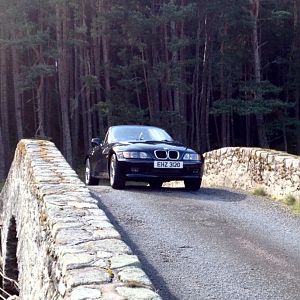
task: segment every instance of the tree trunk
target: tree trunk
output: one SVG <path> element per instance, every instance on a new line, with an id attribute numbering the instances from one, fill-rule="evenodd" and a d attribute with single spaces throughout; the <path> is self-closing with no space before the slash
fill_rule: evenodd
<path id="1" fill-rule="evenodd" d="M 58 54 L 58 70 L 59 88 L 61 107 L 62 131 L 63 154 L 68 162 L 72 165 L 72 148 L 70 128 L 69 119 L 69 83 L 68 78 L 69 74 L 68 69 L 68 52 L 66 43 L 68 38 L 67 29 L 68 31 L 67 25 L 68 27 L 67 5 L 65 1 L 61 6 L 58 3 L 56 6 L 56 31 Z"/>
<path id="2" fill-rule="evenodd" d="M 3 139 L 2 134 L 2 128 L 0 125 L 0 179 L 1 181 L 5 179 L 6 175 L 5 168 L 5 163 L 6 157 L 5 152 Z"/>
<path id="3" fill-rule="evenodd" d="M 100 104 L 101 104 L 102 100 L 102 93 L 100 84 L 101 80 L 101 53 L 100 49 L 101 45 L 101 39 L 98 34 L 95 34 L 93 41 L 94 56 L 95 66 L 94 65 L 95 70 L 95 74 L 97 78 L 99 83 L 96 89 L 95 101 L 97 106 L 97 112 L 98 122 L 97 133 L 100 137 L 104 137 L 104 128 L 103 115 Z M 97 2 L 97 13 L 96 18 L 98 18 L 98 14 L 102 13 L 101 12 L 101 1 L 99 0 Z M 97 22 L 97 21 L 94 22 L 96 23 L 95 28 L 94 27 L 95 32 L 99 32 L 101 28 L 100 27 Z"/>
<path id="4" fill-rule="evenodd" d="M 94 48 L 95 69 L 95 74 L 97 78 L 99 83 L 96 89 L 95 101 L 97 106 L 97 110 L 98 122 L 99 125 L 97 134 L 102 137 L 104 137 L 104 129 L 103 114 L 101 109 L 102 97 L 102 93 L 100 85 L 101 75 L 101 69 L 100 71 L 101 63 L 100 50 L 101 44 L 100 39 L 97 37 Z"/>
<path id="5" fill-rule="evenodd" d="M 179 54 L 177 49 L 173 49 L 172 52 L 172 75 L 173 97 L 173 109 L 175 113 L 175 114 L 172 121 L 172 126 L 174 129 L 174 136 L 177 140 L 181 141 L 182 139 L 182 115 L 180 102 L 180 86 L 181 82 L 180 77 L 180 69 L 179 71 L 180 66 L 178 64 L 179 58 Z M 177 38 L 176 25 L 175 21 L 171 21 L 170 28 L 171 26 L 171 39 L 173 43 L 175 43 Z"/>
<path id="6" fill-rule="evenodd" d="M 210 29 L 208 24 L 208 20 L 209 16 L 206 15 L 205 20 L 205 42 L 203 54 L 202 67 L 202 81 L 200 97 L 200 129 L 200 148 L 201 152 L 206 152 L 209 147 L 208 132 L 209 134 L 208 121 L 208 113 L 209 101 L 208 97 L 209 93 L 208 89 L 209 87 L 209 69 L 210 61 L 209 63 L 210 58 L 211 36 Z"/>
<path id="7" fill-rule="evenodd" d="M 221 101 L 225 101 L 229 98 L 226 97 L 226 89 L 225 68 L 225 64 L 226 66 L 225 59 L 225 41 L 227 37 L 227 24 L 224 24 L 224 35 L 221 36 L 221 42 L 220 51 L 221 57 L 219 74 L 220 78 L 220 99 Z M 228 138 L 229 132 L 228 134 L 229 126 L 229 117 L 228 113 L 223 113 L 221 116 L 221 124 L 222 140 L 221 144 L 223 148 L 229 146 L 229 142 Z"/>
<path id="8" fill-rule="evenodd" d="M 86 99 L 86 110 L 87 128 L 87 134 L 88 140 L 89 142 L 92 138 L 92 113 L 93 115 L 91 104 L 91 90 L 89 86 L 87 86 L 85 87 Z M 91 70 L 90 61 L 90 57 L 88 52 L 86 49 L 85 60 L 85 75 L 88 76 L 92 74 L 90 74 Z M 87 147 L 86 152 L 88 149 Z"/>
<path id="9" fill-rule="evenodd" d="M 300 11 L 300 4 L 298 0 L 294 0 L 293 2 L 294 8 L 293 12 L 294 12 L 293 22 L 294 28 L 293 42 L 292 47 L 291 60 L 290 64 L 294 70 L 294 74 L 293 75 L 295 82 L 294 86 L 295 86 L 294 90 L 295 108 L 295 116 L 299 123 L 300 121 L 300 69 L 299 71 L 300 63 L 300 17 L 299 19 Z M 300 127 L 299 125 L 296 131 L 297 147 L 297 152 L 299 156 L 300 154 Z"/>
<path id="10" fill-rule="evenodd" d="M 105 90 L 105 94 L 106 102 L 108 110 L 107 120 L 108 126 L 114 125 L 113 124 L 113 116 L 112 112 L 113 108 L 112 103 L 112 97 L 111 93 L 112 91 L 111 86 L 110 61 L 110 42 L 107 25 L 105 21 L 103 21 L 102 26 L 102 48 L 103 54 L 104 72 Z"/>
<path id="11" fill-rule="evenodd" d="M 179 103 L 181 115 L 182 124 L 181 127 L 181 140 L 179 140 L 187 145 L 187 96 L 186 92 L 182 89 L 180 89 L 179 93 L 180 103 Z M 180 84 L 185 83 L 185 85 L 188 81 L 186 69 L 186 67 L 184 63 L 182 63 L 186 61 L 186 57 L 185 48 L 182 47 L 179 52 L 181 65 L 180 64 L 179 77 Z M 181 23 L 180 28 L 180 39 L 182 40 L 186 39 L 185 27 L 185 23 L 184 19 Z M 182 6 L 186 5 L 186 1 L 182 0 L 181 4 Z"/>
<path id="12" fill-rule="evenodd" d="M 296 118 L 300 123 L 300 88 L 297 88 L 295 92 L 296 108 Z M 299 124 L 296 132 L 297 138 L 297 154 L 300 155 L 300 127 Z"/>
<path id="13" fill-rule="evenodd" d="M 11 50 L 12 54 L 12 62 L 13 74 L 14 90 L 14 94 L 15 114 L 16 123 L 17 135 L 17 139 L 19 140 L 23 138 L 23 121 L 22 106 L 22 102 L 21 97 L 18 86 L 19 82 L 19 64 L 18 53 L 16 47 L 12 46 Z"/>
<path id="14" fill-rule="evenodd" d="M 142 60 L 144 81 L 146 90 L 147 100 L 149 112 L 150 121 L 154 123 L 155 116 L 154 107 L 153 101 L 151 97 L 149 83 L 148 77 L 148 73 L 146 67 L 146 60 L 145 56 L 144 49 L 140 49 L 141 53 L 141 56 Z"/>
<path id="15" fill-rule="evenodd" d="M 226 131 L 227 135 L 226 141 L 227 139 L 227 144 L 228 146 L 233 144 L 234 140 L 234 130 L 233 113 L 232 111 L 228 114 L 227 121 L 227 127 Z M 230 77 L 229 77 L 227 81 L 227 87 L 226 98 L 231 100 L 233 91 L 232 85 L 232 81 Z"/>
<path id="16" fill-rule="evenodd" d="M 45 79 L 43 73 L 40 77 L 39 85 L 37 91 L 37 100 L 38 120 L 38 127 L 36 131 L 36 135 L 42 138 L 45 137 L 45 108 L 44 89 L 44 83 Z"/>
<path id="17" fill-rule="evenodd" d="M 9 162 L 8 161 L 10 146 L 10 142 L 9 137 L 10 137 L 8 117 L 8 104 L 7 81 L 7 49 L 5 45 L 1 45 L 0 52 L 0 77 L 1 91 L 0 96 L 1 94 L 0 105 L 1 116 L 2 138 L 2 142 L 4 154 L 4 169 L 5 173 L 7 172 L 9 165 L 8 167 Z"/>
<path id="18" fill-rule="evenodd" d="M 250 8 L 250 13 L 253 19 L 252 37 L 252 41 L 254 61 L 254 79 L 258 85 L 261 81 L 261 63 L 259 47 L 258 30 L 259 17 L 260 7 L 260 0 L 250 0 L 251 10 Z M 264 118 L 262 114 L 257 114 L 256 117 L 257 127 L 258 133 L 259 145 L 264 148 L 268 148 L 269 146 L 266 133 Z M 254 100 L 261 98 L 261 94 L 256 91 L 255 93 Z"/>
<path id="19" fill-rule="evenodd" d="M 73 156 L 75 160 L 75 168 L 76 166 L 76 162 L 78 154 L 79 142 L 79 108 L 80 86 L 80 80 L 79 53 L 78 47 L 76 47 L 74 51 L 74 64 L 73 69 L 74 73 L 72 77 L 74 90 L 72 95 L 74 100 L 73 104 L 71 108 L 71 116 L 72 132 L 73 152 Z"/>
<path id="20" fill-rule="evenodd" d="M 213 92 L 212 73 L 212 65 L 211 61 L 212 53 L 212 48 L 210 45 L 209 50 L 208 71 L 208 83 L 206 97 L 207 98 L 206 101 L 206 135 L 207 147 L 206 151 L 210 151 L 211 149 L 210 133 L 209 116 L 209 112 L 210 104 Z"/>
<path id="21" fill-rule="evenodd" d="M 171 77 L 171 73 L 169 65 L 169 56 L 168 45 L 169 39 L 167 27 L 167 25 L 165 22 L 164 27 L 164 47 L 165 57 L 166 75 L 166 83 L 165 81 L 166 89 L 166 97 L 167 109 L 168 111 L 172 111 L 173 110 L 172 99 L 172 92 L 169 86 L 170 85 Z"/>
<path id="22" fill-rule="evenodd" d="M 159 84 L 159 80 L 156 75 L 155 77 L 156 70 L 159 60 L 159 50 L 155 43 L 154 38 L 151 43 L 152 67 L 149 64 L 148 68 L 151 69 L 152 78 L 150 86 L 151 91 L 151 95 L 153 103 L 153 107 L 154 115 L 152 116 L 153 124 L 156 125 L 161 125 L 160 105 Z M 156 24 L 153 24 L 151 29 L 152 33 L 153 36 L 157 35 L 156 28 Z M 153 16 L 155 13 L 155 4 L 153 1 L 151 5 Z"/>
<path id="23" fill-rule="evenodd" d="M 83 46 L 81 46 L 80 49 L 80 76 L 79 74 L 80 82 L 80 88 L 81 86 L 80 93 L 80 108 L 82 119 L 83 140 L 84 144 L 84 149 L 87 150 L 89 146 L 90 140 L 88 137 L 88 133 L 87 110 L 87 102 L 85 90 L 85 84 L 84 80 L 85 74 L 85 50 Z"/>
<path id="24" fill-rule="evenodd" d="M 199 120 L 200 111 L 199 104 L 199 93 L 200 87 L 199 89 L 200 75 L 200 46 L 201 26 L 201 22 L 199 18 L 196 39 L 196 47 L 195 52 L 196 50 L 195 59 L 196 63 L 193 75 L 192 94 L 192 101 L 191 108 L 192 112 L 191 129 L 191 134 L 192 146 L 200 148 L 199 147 L 200 143 Z"/>

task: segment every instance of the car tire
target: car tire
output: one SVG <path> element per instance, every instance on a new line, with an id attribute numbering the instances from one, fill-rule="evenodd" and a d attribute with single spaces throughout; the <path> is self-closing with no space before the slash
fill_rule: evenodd
<path id="1" fill-rule="evenodd" d="M 112 188 L 117 189 L 123 189 L 125 186 L 125 180 L 123 175 L 120 171 L 119 164 L 117 158 L 115 154 L 114 153 L 111 157 L 109 167 L 109 172 L 110 184 Z"/>
<path id="2" fill-rule="evenodd" d="M 162 187 L 163 182 L 160 180 L 154 180 L 149 182 L 150 187 L 154 189 L 158 189 Z"/>
<path id="3" fill-rule="evenodd" d="M 196 191 L 200 189 L 201 183 L 201 179 L 186 179 L 185 181 L 184 179 L 185 189 L 193 191 Z"/>
<path id="4" fill-rule="evenodd" d="M 85 181 L 86 185 L 98 185 L 99 181 L 99 179 L 92 176 L 91 173 L 91 167 L 89 158 L 86 159 L 85 170 Z"/>

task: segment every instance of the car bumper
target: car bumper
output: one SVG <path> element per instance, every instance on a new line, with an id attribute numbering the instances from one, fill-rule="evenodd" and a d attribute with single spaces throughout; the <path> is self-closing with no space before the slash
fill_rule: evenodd
<path id="1" fill-rule="evenodd" d="M 195 162 L 183 161 L 183 168 L 179 169 L 163 168 L 154 168 L 154 160 L 145 161 L 133 160 L 129 160 L 125 160 L 119 161 L 119 166 L 121 173 L 125 176 L 126 180 L 139 181 L 143 181 L 159 179 L 163 181 L 181 180 L 190 179 L 198 179 L 202 178 L 203 172 L 203 162 Z"/>

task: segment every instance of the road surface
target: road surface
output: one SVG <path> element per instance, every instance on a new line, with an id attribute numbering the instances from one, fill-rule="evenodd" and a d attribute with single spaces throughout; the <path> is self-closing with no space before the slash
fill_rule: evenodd
<path id="1" fill-rule="evenodd" d="M 153 190 L 148 187 L 129 187 L 123 191 L 114 190 L 107 186 L 96 186 L 91 189 L 99 201 L 99 207 L 105 211 L 124 239 L 139 257 L 146 272 L 163 299 L 195 300 L 202 299 L 273 299 L 300 299 L 300 216 L 293 215 L 283 205 L 264 198 L 251 196 L 231 190 L 208 188 L 203 188 L 198 192 L 189 192 L 179 188 L 165 188 Z"/>

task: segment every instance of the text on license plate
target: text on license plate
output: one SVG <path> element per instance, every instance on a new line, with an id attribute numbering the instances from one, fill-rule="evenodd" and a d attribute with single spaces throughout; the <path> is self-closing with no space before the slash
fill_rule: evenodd
<path id="1" fill-rule="evenodd" d="M 155 161 L 154 164 L 154 168 L 166 168 L 179 169 L 183 168 L 183 162 L 181 161 Z"/>

